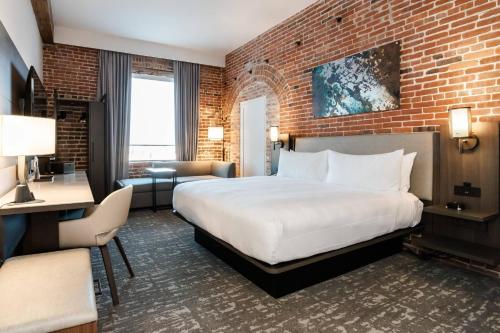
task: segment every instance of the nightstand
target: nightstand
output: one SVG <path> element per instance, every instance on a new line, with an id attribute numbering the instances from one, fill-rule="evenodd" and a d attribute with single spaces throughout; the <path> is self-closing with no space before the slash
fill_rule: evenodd
<path id="1" fill-rule="evenodd" d="M 432 205 L 424 208 L 424 213 L 426 221 L 429 225 L 420 237 L 412 237 L 412 244 L 418 247 L 451 255 L 481 263 L 490 266 L 496 266 L 500 264 L 500 250 L 495 248 L 457 238 L 452 238 L 453 234 L 445 234 L 446 229 L 434 230 L 434 220 L 436 219 L 440 221 L 442 225 L 457 223 L 467 224 L 472 228 L 488 228 L 488 223 L 493 223 L 499 212 L 471 210 L 455 211 L 457 210 L 448 209 L 443 205 Z"/>
<path id="2" fill-rule="evenodd" d="M 446 216 L 454 218 L 466 220 L 474 222 L 487 222 L 493 220 L 498 214 L 498 212 L 488 211 L 483 211 L 468 209 L 461 211 L 446 208 L 446 205 L 433 205 L 424 207 L 424 213 L 427 213 L 442 216 Z"/>

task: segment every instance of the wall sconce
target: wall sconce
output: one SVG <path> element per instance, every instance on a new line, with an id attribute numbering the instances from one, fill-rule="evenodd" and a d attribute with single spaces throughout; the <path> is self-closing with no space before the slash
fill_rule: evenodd
<path id="1" fill-rule="evenodd" d="M 79 123 L 87 123 L 87 117 L 86 113 L 82 113 L 79 119 Z"/>
<path id="2" fill-rule="evenodd" d="M 209 127 L 208 130 L 208 139 L 214 141 L 218 141 L 223 140 L 224 136 L 224 134 L 223 127 L 219 126 L 221 127 Z"/>
<path id="3" fill-rule="evenodd" d="M 225 155 L 224 136 L 224 128 L 221 126 L 215 126 L 211 127 L 208 127 L 208 140 L 213 141 L 222 141 L 222 151 L 223 161 L 225 161 Z"/>
<path id="4" fill-rule="evenodd" d="M 284 146 L 284 142 L 283 141 L 279 139 L 279 127 L 277 126 L 272 126 L 271 125 L 269 135 L 270 133 L 270 140 L 273 144 L 273 150 L 275 150 L 277 145 L 279 144 L 280 149 L 281 148 Z"/>
<path id="5" fill-rule="evenodd" d="M 463 108 L 459 108 L 449 109 L 449 122 L 450 136 L 457 140 L 459 152 L 462 153 L 466 150 L 471 151 L 478 147 L 479 143 L 479 138 L 472 133 L 472 128 L 471 111 L 470 107 L 465 107 Z"/>
<path id="6" fill-rule="evenodd" d="M 66 120 L 67 116 L 67 112 L 65 111 L 59 111 L 57 114 L 57 120 Z"/>

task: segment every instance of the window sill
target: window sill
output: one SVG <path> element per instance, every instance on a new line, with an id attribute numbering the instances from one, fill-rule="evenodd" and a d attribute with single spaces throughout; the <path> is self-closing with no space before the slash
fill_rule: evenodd
<path id="1" fill-rule="evenodd" d="M 167 162 L 173 162 L 177 160 L 132 160 L 128 162 L 130 163 L 128 164 L 136 164 L 147 163 L 151 163 L 160 162 L 158 163 Z"/>

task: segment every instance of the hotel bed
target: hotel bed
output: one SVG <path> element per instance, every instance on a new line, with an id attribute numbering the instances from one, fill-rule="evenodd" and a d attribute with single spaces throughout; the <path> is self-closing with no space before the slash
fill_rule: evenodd
<path id="1" fill-rule="evenodd" d="M 359 155 L 384 153 L 403 148 L 408 152 L 417 152 L 411 179 L 411 192 L 381 192 L 351 189 L 320 181 L 276 176 L 227 179 L 182 184 L 175 189 L 173 203 L 176 213 L 195 227 L 195 240 L 203 245 L 274 297 L 279 297 L 402 250 L 402 241 L 420 222 L 424 202 L 432 201 L 437 189 L 435 185 L 437 180 L 438 133 L 422 133 L 343 137 L 297 138 L 295 142 L 295 151 L 313 152 L 331 149 L 339 152 Z"/>
<path id="2" fill-rule="evenodd" d="M 399 192 L 382 193 L 339 189 L 336 185 L 309 180 L 301 180 L 283 177 L 249 177 L 224 180 L 214 180 L 180 185 L 175 191 L 174 206 L 187 220 L 249 256 L 272 265 L 292 260 L 304 258 L 356 244 L 397 230 L 416 226 L 420 220 L 423 204 L 414 194 Z"/>

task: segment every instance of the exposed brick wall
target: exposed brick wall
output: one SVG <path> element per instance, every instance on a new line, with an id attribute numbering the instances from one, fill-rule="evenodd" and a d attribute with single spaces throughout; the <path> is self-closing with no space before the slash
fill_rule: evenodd
<path id="1" fill-rule="evenodd" d="M 53 106 L 53 96 L 54 88 L 58 90 L 59 97 L 69 99 L 92 101 L 96 99 L 98 68 L 98 51 L 94 49 L 58 44 L 53 45 L 44 45 L 43 60 L 44 83 L 49 99 L 50 106 Z"/>
<path id="2" fill-rule="evenodd" d="M 134 73 L 141 74 L 145 74 L 159 76 L 173 76 L 173 61 L 168 59 L 164 59 L 144 56 L 138 55 L 133 55 L 132 60 L 132 69 Z"/>
<path id="3" fill-rule="evenodd" d="M 249 84 L 254 81 L 266 82 L 280 98 L 280 120 L 281 132 L 301 136 L 364 134 L 432 130 L 447 122 L 447 109 L 456 106 L 471 106 L 475 121 L 500 120 L 500 4 L 498 0 L 350 0 L 324 0 L 316 3 L 227 55 L 226 60 L 226 82 L 224 112 L 229 113 L 233 110 L 237 95 Z M 311 70 L 317 66 L 393 41 L 401 41 L 401 107 L 397 110 L 319 119 L 313 118 L 312 109 Z M 337 22 L 336 17 L 342 17 L 341 23 Z"/>
<path id="4" fill-rule="evenodd" d="M 150 177 L 150 173 L 146 172 L 145 168 L 150 167 L 152 167 L 153 162 L 146 161 L 142 161 L 144 162 L 131 162 L 129 165 L 129 177 L 132 178 L 139 178 Z"/>
<path id="5" fill-rule="evenodd" d="M 222 141 L 212 141 L 208 140 L 208 127 L 213 126 L 221 126 L 225 124 L 219 119 L 222 114 L 223 73 L 223 69 L 218 67 L 208 66 L 202 65 L 200 69 L 200 106 L 198 140 L 198 145 L 197 160 L 222 160 Z M 229 127 L 225 126 L 225 141 L 227 147 L 229 142 Z"/>
<path id="6" fill-rule="evenodd" d="M 96 99 L 98 68 L 98 50 L 58 44 L 44 46 L 43 59 L 44 85 L 47 91 L 49 113 L 54 112 L 54 90 L 57 89 L 59 98 L 86 101 L 92 101 Z M 81 114 L 87 112 L 87 107 L 83 104 L 79 106 L 70 106 L 60 105 L 58 110 L 66 112 L 66 120 L 57 120 L 57 139 L 56 154 L 62 161 L 75 162 L 77 170 L 86 170 L 88 166 L 88 153 L 87 124 L 79 122 Z"/>
<path id="7" fill-rule="evenodd" d="M 54 107 L 54 89 L 58 89 L 59 98 L 86 101 L 96 100 L 98 71 L 98 50 L 94 49 L 59 44 L 45 46 L 43 55 L 44 67 L 44 84 L 48 94 L 49 113 L 52 114 Z M 217 67 L 201 65 L 200 112 L 199 146 L 198 159 L 203 160 L 218 159 L 222 158 L 220 151 L 221 147 L 220 143 L 208 141 L 207 136 L 208 126 L 215 124 L 217 113 L 220 114 L 222 109 L 223 69 Z M 66 120 L 59 120 L 57 125 L 58 131 L 58 138 L 56 150 L 58 157 L 65 161 L 75 161 L 78 169 L 85 170 L 88 166 L 87 125 L 79 121 L 82 112 L 86 112 L 81 107 L 74 107 L 60 106 L 59 110 L 68 112 Z M 173 75 L 173 60 L 133 55 L 132 62 L 133 72 L 152 75 Z M 147 176 L 143 169 L 151 164 L 142 162 L 130 164 L 130 176 L 135 177 Z"/>
<path id="8" fill-rule="evenodd" d="M 88 105 L 82 104 L 73 106 L 65 105 L 59 106 L 60 114 L 65 114 L 65 119 L 58 119 L 57 124 L 57 137 L 56 156 L 61 160 L 75 162 L 75 168 L 78 170 L 87 170 L 88 166 L 88 130 L 87 123 L 81 121 L 82 117 L 86 117 L 88 110 Z"/>

